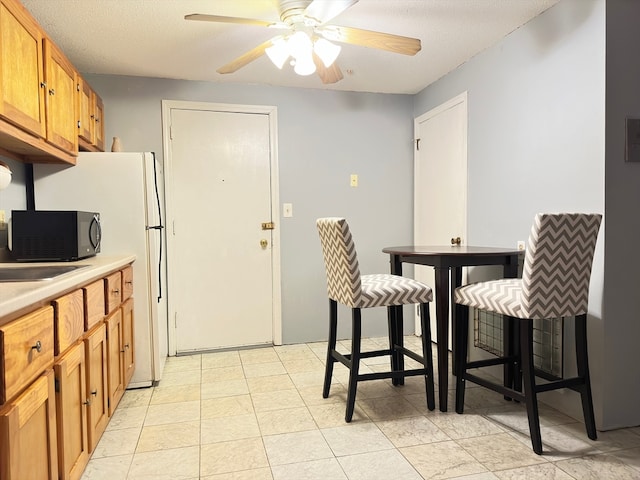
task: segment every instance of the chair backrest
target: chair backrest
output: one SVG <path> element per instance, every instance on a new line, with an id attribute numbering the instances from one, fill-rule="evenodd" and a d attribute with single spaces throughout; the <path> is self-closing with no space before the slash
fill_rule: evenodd
<path id="1" fill-rule="evenodd" d="M 326 271 L 327 289 L 329 298 L 353 308 L 359 302 L 362 293 L 360 273 L 356 250 L 347 221 L 343 218 L 320 218 L 316 222 L 320 238 Z"/>
<path id="2" fill-rule="evenodd" d="M 590 276 L 595 247 L 602 216 L 597 214 L 558 213 L 560 214 L 536 214 L 528 241 L 522 279 L 523 283 L 522 302 L 525 315 L 530 318 L 552 318 L 579 315 L 587 312 Z"/>

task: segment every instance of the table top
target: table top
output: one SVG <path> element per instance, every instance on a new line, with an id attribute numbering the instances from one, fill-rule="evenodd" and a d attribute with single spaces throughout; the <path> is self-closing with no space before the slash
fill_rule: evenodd
<path id="1" fill-rule="evenodd" d="M 386 247 L 381 250 L 385 253 L 400 255 L 440 256 L 441 255 L 466 256 L 484 256 L 507 255 L 518 255 L 524 252 L 514 249 L 498 247 L 492 247 L 457 245 L 431 246 L 410 245 L 408 246 L 396 246 Z"/>

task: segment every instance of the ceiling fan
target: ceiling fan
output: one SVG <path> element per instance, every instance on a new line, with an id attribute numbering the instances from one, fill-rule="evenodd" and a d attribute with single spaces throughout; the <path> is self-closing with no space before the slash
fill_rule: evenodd
<path id="1" fill-rule="evenodd" d="M 281 23 L 244 18 L 202 14 L 191 14 L 183 17 L 188 20 L 254 25 L 286 30 L 285 32 L 272 38 L 252 49 L 218 69 L 217 72 L 223 74 L 233 73 L 266 53 L 275 65 L 281 69 L 288 59 L 298 75 L 309 75 L 316 72 L 324 84 L 336 83 L 344 77 L 335 61 L 342 47 L 331 42 L 363 46 L 408 55 L 414 55 L 421 50 L 421 40 L 392 34 L 335 25 L 329 22 L 350 7 L 356 4 L 359 0 L 278 0 Z"/>

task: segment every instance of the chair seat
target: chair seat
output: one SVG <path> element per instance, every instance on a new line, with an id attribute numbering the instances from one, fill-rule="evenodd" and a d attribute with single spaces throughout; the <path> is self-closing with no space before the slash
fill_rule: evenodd
<path id="1" fill-rule="evenodd" d="M 501 279 L 499 280 L 487 281 L 468 285 L 460 287 L 455 290 L 455 303 L 475 308 L 518 318 L 528 318 L 525 313 L 522 303 L 522 279 Z"/>
<path id="2" fill-rule="evenodd" d="M 355 307 L 362 308 L 428 303 L 432 301 L 433 295 L 431 288 L 419 282 L 409 278 L 390 274 L 373 274 L 361 276 L 361 286 L 362 290 L 361 303 Z"/>

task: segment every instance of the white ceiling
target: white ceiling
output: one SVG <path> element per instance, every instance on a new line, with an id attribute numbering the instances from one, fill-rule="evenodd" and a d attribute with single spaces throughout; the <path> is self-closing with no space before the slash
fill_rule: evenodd
<path id="1" fill-rule="evenodd" d="M 264 55 L 233 74 L 220 75 L 215 70 L 280 32 L 259 26 L 189 21 L 183 20 L 186 14 L 197 13 L 252 18 L 270 21 L 280 20 L 276 0 L 21 0 L 26 7 L 81 72 L 252 84 L 259 84 L 354 91 L 413 94 L 440 78 L 559 1 L 555 0 L 361 0 L 329 23 L 420 38 L 423 49 L 413 57 L 345 44 L 337 61 L 346 78 L 333 85 L 323 85 L 317 76 L 300 77 L 287 64 L 281 72 Z"/>

